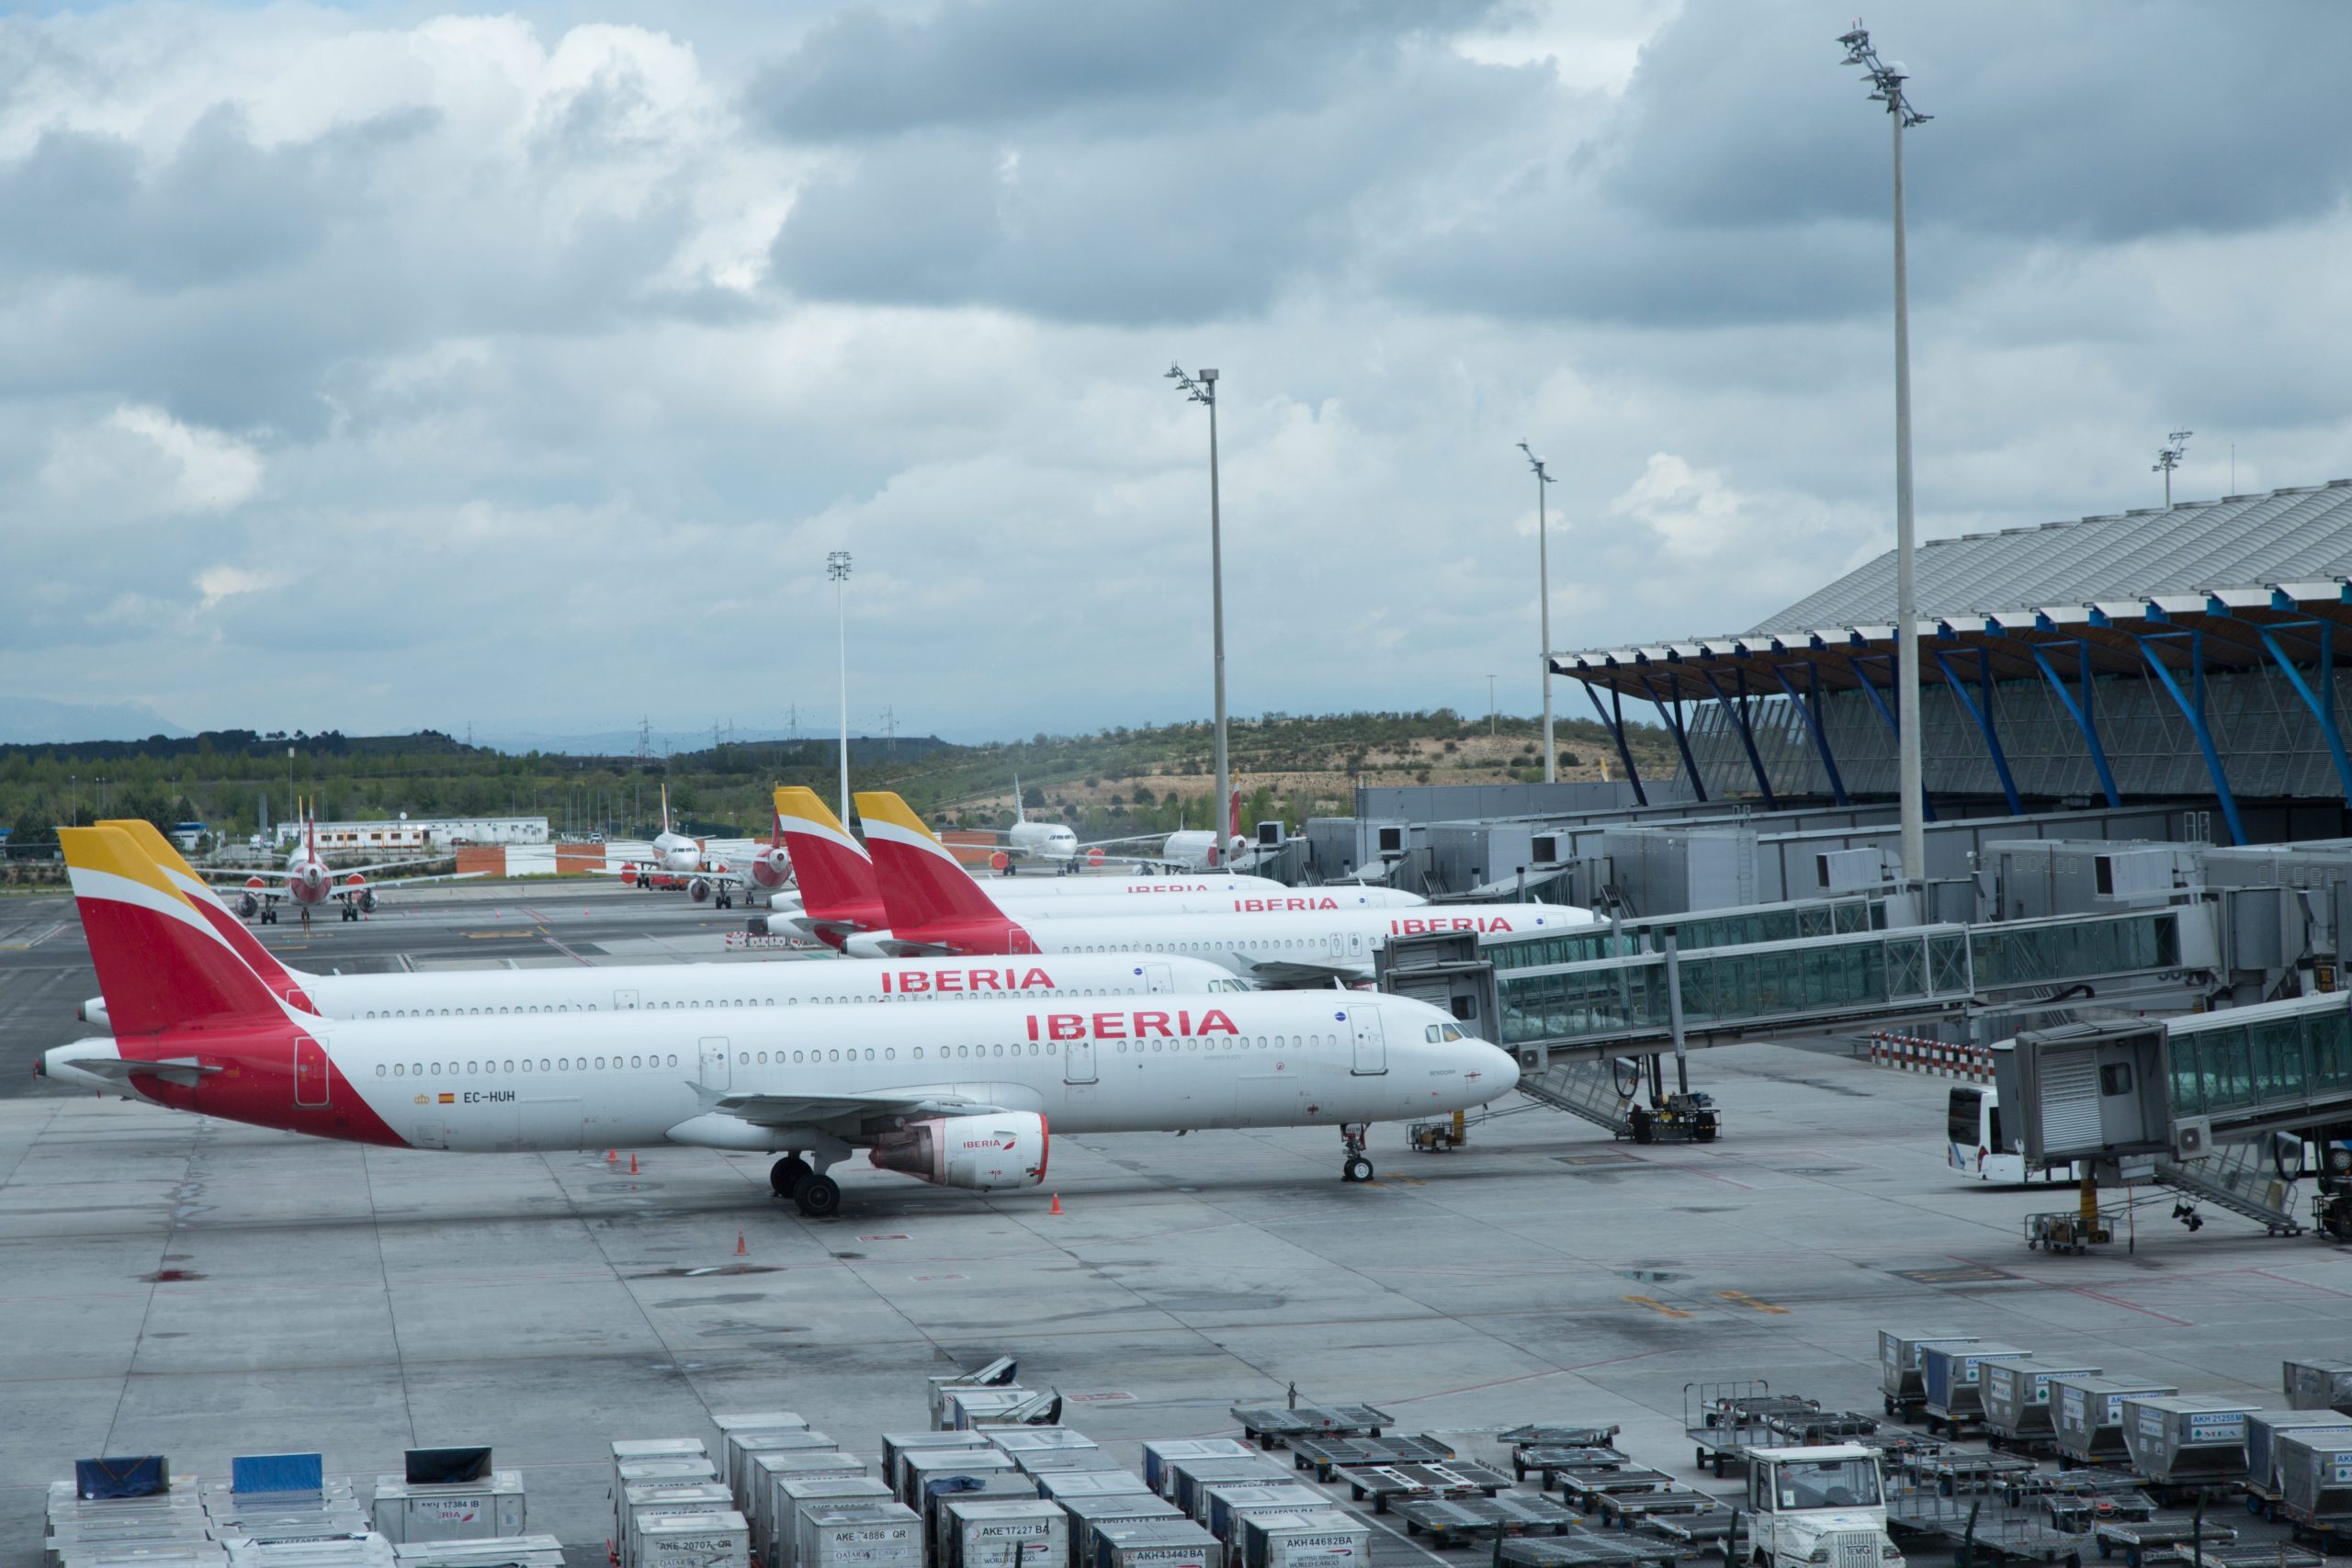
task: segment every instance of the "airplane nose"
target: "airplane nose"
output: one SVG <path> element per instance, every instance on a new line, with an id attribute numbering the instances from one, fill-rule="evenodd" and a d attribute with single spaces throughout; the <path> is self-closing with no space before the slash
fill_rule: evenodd
<path id="1" fill-rule="evenodd" d="M 1485 1042 L 1477 1042 L 1475 1048 L 1479 1059 L 1476 1070 L 1482 1075 L 1476 1081 L 1478 1089 L 1487 1089 L 1492 1086 L 1487 1099 L 1498 1098 L 1518 1087 L 1521 1070 L 1517 1059 L 1510 1053 Z"/>

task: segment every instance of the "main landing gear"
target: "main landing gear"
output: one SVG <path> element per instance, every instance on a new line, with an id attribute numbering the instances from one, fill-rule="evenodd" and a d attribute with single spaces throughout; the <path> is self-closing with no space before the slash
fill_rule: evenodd
<path id="1" fill-rule="evenodd" d="M 805 1216 L 820 1218 L 834 1215 L 841 1206 L 842 1195 L 838 1183 L 797 1156 L 788 1156 L 775 1162 L 771 1170 L 771 1189 L 777 1198 L 790 1198 Z"/>
<path id="2" fill-rule="evenodd" d="M 1368 1123 L 1341 1124 L 1340 1129 L 1344 1151 L 1342 1179 L 1348 1182 L 1364 1182 L 1372 1180 L 1374 1175 L 1374 1167 L 1365 1154 Z"/>

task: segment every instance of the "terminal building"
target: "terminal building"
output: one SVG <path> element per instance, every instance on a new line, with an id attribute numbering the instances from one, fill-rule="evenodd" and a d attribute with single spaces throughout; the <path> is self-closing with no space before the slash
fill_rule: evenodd
<path id="1" fill-rule="evenodd" d="M 1927 826 L 1924 883 L 1900 876 L 1895 775 L 1898 729 L 1893 555 L 1872 560 L 1750 629 L 1552 655 L 1616 738 L 1623 779 L 1612 784 L 1359 790 L 1354 818 L 1312 820 L 1278 863 L 1306 880 L 1371 876 L 1446 898 L 1538 897 L 1592 908 L 1604 922 L 1578 932 L 1397 939 L 1384 958 L 1384 986 L 1451 1007 L 1517 1053 L 1529 1095 L 1631 1136 L 1715 1136 L 1737 1122 L 1690 1082 L 1696 1049 L 1756 1039 L 1897 1040 L 2001 1085 L 1963 1093 L 2008 1108 L 2007 1132 L 1951 1134 L 1953 1160 L 2017 1157 L 2041 1170 L 2090 1169 L 2109 1184 L 2153 1183 L 2269 1227 L 2352 1239 L 2352 771 L 2339 721 L 2338 629 L 2352 628 L 2352 480 L 1928 542 L 1917 557 Z M 1639 775 L 1626 726 L 1661 723 L 1681 764 L 1668 779 Z M 2120 1234 L 2090 1198 L 2050 1245 Z"/>
<path id="2" fill-rule="evenodd" d="M 459 845 L 543 845 L 550 842 L 549 819 L 543 816 L 429 818 L 404 817 L 397 820 L 321 821 L 314 824 L 315 846 L 322 853 L 372 852 L 382 851 L 445 851 Z M 302 823 L 289 818 L 275 825 L 275 841 L 281 847 L 289 847 L 301 836 Z"/>

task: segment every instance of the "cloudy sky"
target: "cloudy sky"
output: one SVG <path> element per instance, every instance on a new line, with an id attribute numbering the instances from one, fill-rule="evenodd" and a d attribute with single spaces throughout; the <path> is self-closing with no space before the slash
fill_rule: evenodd
<path id="1" fill-rule="evenodd" d="M 0 682 L 65 702 L 144 701 L 183 726 L 524 730 L 806 722 L 834 702 L 829 550 L 851 549 L 852 723 L 969 739 L 1204 716 L 1208 707 L 1206 420 L 1159 378 L 1171 359 L 1221 369 L 1230 694 L 1236 712 L 1434 705 L 1535 707 L 1534 496 L 1516 440 L 1552 460 L 1556 648 L 1744 627 L 1883 547 L 1892 497 L 1886 125 L 1834 44 L 1851 5 L 1671 0 L 945 0 L 518 7 L 492 15 L 367 4 L 72 6 L 0 19 Z M 1866 18 L 1935 120 L 1909 141 L 1920 522 L 1939 536 L 2154 503 L 2163 434 L 2195 429 L 2178 492 L 2265 489 L 2352 474 L 2351 121 L 2339 109 L 2352 7 L 2021 3 L 1881 6 Z"/>

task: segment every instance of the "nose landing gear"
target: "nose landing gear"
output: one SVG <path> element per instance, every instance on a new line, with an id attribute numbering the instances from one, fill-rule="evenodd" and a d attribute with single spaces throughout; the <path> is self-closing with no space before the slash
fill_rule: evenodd
<path id="1" fill-rule="evenodd" d="M 1348 1182 L 1363 1182 L 1373 1180 L 1375 1168 L 1365 1154 L 1368 1123 L 1343 1123 L 1340 1127 L 1344 1154 L 1342 1179 Z"/>

